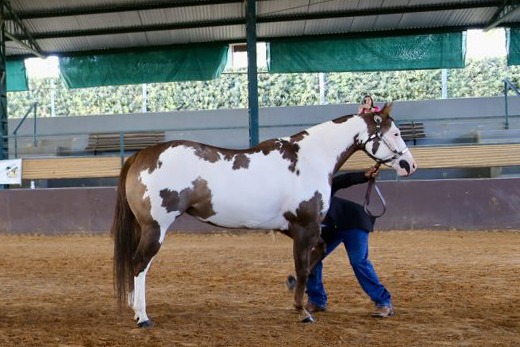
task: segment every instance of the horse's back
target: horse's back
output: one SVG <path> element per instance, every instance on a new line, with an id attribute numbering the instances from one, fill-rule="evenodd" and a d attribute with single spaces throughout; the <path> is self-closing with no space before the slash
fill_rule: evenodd
<path id="1" fill-rule="evenodd" d="M 296 209 L 300 201 L 310 198 L 315 192 L 312 187 L 306 187 L 301 181 L 303 176 L 291 168 L 292 162 L 283 157 L 282 153 L 276 151 L 242 150 L 223 149 L 195 142 L 176 140 L 150 147 L 137 153 L 133 166 L 129 173 L 133 178 L 127 185 L 127 190 L 132 190 L 136 198 L 133 205 L 149 204 L 146 208 L 154 220 L 161 220 L 166 223 L 182 213 L 187 212 L 202 220 L 226 227 L 281 229 L 287 228 L 287 221 L 282 214 Z"/>

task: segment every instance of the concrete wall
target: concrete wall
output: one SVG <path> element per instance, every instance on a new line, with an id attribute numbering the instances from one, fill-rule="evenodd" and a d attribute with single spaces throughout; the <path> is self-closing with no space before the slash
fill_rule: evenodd
<path id="1" fill-rule="evenodd" d="M 100 132 L 142 131 L 153 130 L 166 131 L 166 139 L 189 139 L 223 147 L 236 148 L 244 148 L 249 146 L 249 122 L 247 109 L 235 109 L 233 110 L 192 111 L 115 115 L 68 117 L 42 118 L 37 120 L 38 145 L 43 152 L 51 146 L 69 148 L 71 152 L 82 151 L 86 147 L 89 133 Z M 479 131 L 504 129 L 505 116 L 503 96 L 494 98 L 478 98 L 395 102 L 392 115 L 398 121 L 424 121 L 427 138 L 419 144 L 454 143 L 464 141 L 474 142 Z M 261 140 L 291 135 L 312 125 L 336 118 L 342 115 L 357 112 L 357 104 L 281 107 L 261 108 L 259 116 Z M 19 153 L 38 154 L 39 149 L 32 146 L 33 123 L 29 118 L 19 130 L 17 134 L 30 136 L 19 140 Z M 509 97 L 510 128 L 520 129 L 520 97 Z M 17 127 L 19 119 L 9 120 L 9 134 Z M 59 134 L 75 134 L 73 135 L 51 136 Z M 11 153 L 14 145 L 11 138 Z"/>
<path id="2" fill-rule="evenodd" d="M 415 181 L 391 181 L 378 183 L 387 203 L 387 212 L 376 224 L 378 230 L 458 229 L 463 230 L 520 230 L 520 214 L 518 210 L 520 203 L 520 178 L 507 179 L 449 180 Z M 8 190 L 0 191 L 0 232 L 18 234 L 107 233 L 111 225 L 115 201 L 115 188 L 60 188 L 62 189 Z M 188 216 L 183 216 L 171 227 L 173 231 L 206 232 L 223 229 L 201 223 Z M 354 201 L 361 202 L 367 185 L 361 185 L 338 193 Z M 373 209 L 377 211 L 381 208 L 375 195 L 371 198 Z"/>

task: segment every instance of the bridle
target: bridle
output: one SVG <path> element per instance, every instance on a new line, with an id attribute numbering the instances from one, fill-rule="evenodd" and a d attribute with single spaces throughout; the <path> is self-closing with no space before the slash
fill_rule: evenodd
<path id="1" fill-rule="evenodd" d="M 367 139 L 363 145 L 363 150 L 372 158 L 379 164 L 383 164 L 387 165 L 388 163 L 396 160 L 402 156 L 410 150 L 406 145 L 404 149 L 399 150 L 393 147 L 386 139 L 383 135 L 381 128 L 382 119 L 380 115 L 375 115 L 374 119 L 376 126 L 376 131 Z M 371 154 L 366 150 L 366 144 L 369 142 L 376 140 L 376 139 L 380 140 L 393 154 L 393 155 L 386 159 L 381 159 L 377 158 Z"/>
<path id="2" fill-rule="evenodd" d="M 376 126 L 376 130 L 367 140 L 363 145 L 363 150 L 372 158 L 376 161 L 376 170 L 383 164 L 386 165 L 391 162 L 395 161 L 409 151 L 408 146 L 400 150 L 395 149 L 386 139 L 383 135 L 381 128 L 382 119 L 380 115 L 375 115 L 374 119 Z M 371 177 L 369 180 L 363 203 L 364 211 L 370 216 L 376 218 L 381 217 L 386 211 L 386 202 L 378 186 L 376 185 L 375 178 Z M 366 145 L 369 141 L 373 141 L 379 139 L 393 154 L 392 156 L 386 159 L 379 159 L 370 154 L 366 149 Z M 369 210 L 370 200 L 372 190 L 374 188 L 382 204 L 382 210 L 378 215 Z"/>

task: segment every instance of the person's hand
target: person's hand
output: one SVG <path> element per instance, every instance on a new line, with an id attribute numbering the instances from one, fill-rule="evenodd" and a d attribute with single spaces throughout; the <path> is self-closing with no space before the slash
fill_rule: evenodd
<path id="1" fill-rule="evenodd" d="M 368 179 L 370 179 L 374 178 L 378 175 L 380 167 L 380 165 L 376 164 L 368 169 L 365 173 L 365 177 Z"/>

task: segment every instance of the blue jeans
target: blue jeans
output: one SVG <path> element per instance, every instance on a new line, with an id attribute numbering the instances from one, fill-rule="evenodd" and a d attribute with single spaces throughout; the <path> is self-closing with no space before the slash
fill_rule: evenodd
<path id="1" fill-rule="evenodd" d="M 329 254 L 341 243 L 345 245 L 349 260 L 355 275 L 361 287 L 376 305 L 383 306 L 391 304 L 391 295 L 385 287 L 380 282 L 368 257 L 368 244 L 369 232 L 359 229 L 349 229 L 345 230 L 337 230 L 322 234 L 327 246 L 325 257 Z M 324 288 L 322 280 L 322 274 L 323 264 L 321 260 L 310 273 L 306 285 L 309 303 L 325 308 L 327 304 L 327 295 Z"/>

